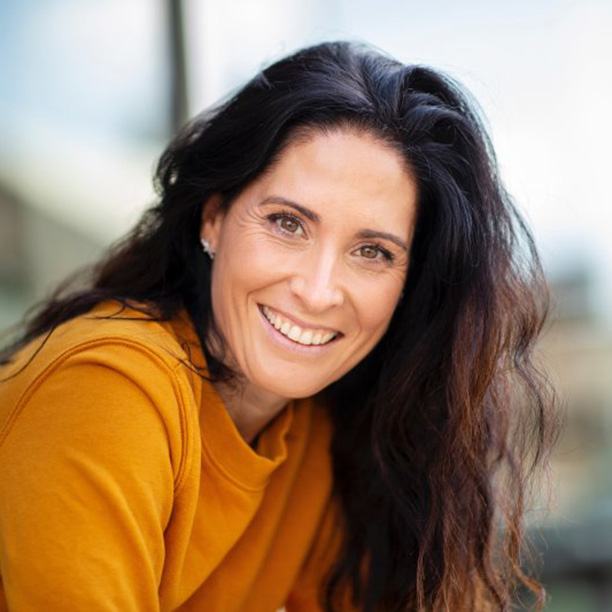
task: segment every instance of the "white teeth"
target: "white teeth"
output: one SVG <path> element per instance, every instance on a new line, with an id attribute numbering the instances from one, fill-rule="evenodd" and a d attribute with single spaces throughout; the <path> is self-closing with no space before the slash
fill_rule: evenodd
<path id="1" fill-rule="evenodd" d="M 267 307 L 263 305 L 262 310 L 265 316 L 272 325 L 284 335 L 296 342 L 305 345 L 320 345 L 325 344 L 336 336 L 338 332 L 324 332 L 320 330 L 314 330 L 310 329 L 304 330 L 298 326 L 284 319 L 279 315 Z"/>
<path id="2" fill-rule="evenodd" d="M 300 337 L 302 333 L 302 332 L 301 328 L 295 325 L 293 325 L 290 330 L 288 334 L 288 337 L 296 342 Z"/>
<path id="3" fill-rule="evenodd" d="M 299 342 L 306 345 L 310 345 L 312 340 L 313 334 L 314 333 L 310 330 L 306 330 L 306 331 L 302 333 L 300 339 L 299 337 Z"/>

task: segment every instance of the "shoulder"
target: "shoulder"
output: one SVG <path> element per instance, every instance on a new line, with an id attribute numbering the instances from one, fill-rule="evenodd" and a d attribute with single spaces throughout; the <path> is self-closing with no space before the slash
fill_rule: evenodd
<path id="1" fill-rule="evenodd" d="M 0 446 L 9 436 L 18 437 L 19 430 L 26 432 L 28 437 L 37 436 L 51 423 L 60 425 L 63 431 L 79 428 L 85 437 L 108 434 L 116 436 L 119 422 L 125 434 L 124 445 L 151 431 L 162 431 L 176 466 L 181 464 L 197 442 L 199 391 L 198 378 L 190 368 L 189 350 L 180 329 L 186 325 L 173 322 L 157 322 L 136 309 L 122 308 L 116 303 L 106 303 L 85 314 L 60 325 L 47 337 L 34 340 L 19 353 L 14 362 L 0 371 Z"/>
<path id="2" fill-rule="evenodd" d="M 88 358 L 98 355 L 104 364 L 118 368 L 128 367 L 138 353 L 141 357 L 139 365 L 149 362 L 157 363 L 159 368 L 172 371 L 182 364 L 189 363 L 189 352 L 180 330 L 190 333 L 184 316 L 181 323 L 157 321 L 143 311 L 114 302 L 106 302 L 97 306 L 89 312 L 69 320 L 30 342 L 18 353 L 13 361 L 1 370 L 0 380 L 18 378 L 23 374 L 30 380 L 57 366 L 63 362 L 81 354 L 87 354 Z"/>
<path id="3" fill-rule="evenodd" d="M 63 352 L 82 347 L 89 347 L 113 344 L 136 347 L 152 356 L 156 356 L 170 367 L 175 367 L 178 361 L 185 359 L 187 355 L 183 347 L 184 341 L 180 333 L 179 318 L 182 322 L 182 329 L 185 333 L 189 332 L 185 317 L 177 317 L 177 321 L 159 321 L 145 311 L 135 307 L 129 307 L 116 302 L 106 302 L 97 306 L 90 312 L 75 318 L 59 326 L 50 336 L 44 347 L 49 352 Z"/>

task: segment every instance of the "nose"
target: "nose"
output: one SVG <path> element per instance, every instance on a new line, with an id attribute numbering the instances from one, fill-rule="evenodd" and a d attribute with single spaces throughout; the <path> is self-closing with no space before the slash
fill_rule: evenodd
<path id="1" fill-rule="evenodd" d="M 344 302 L 344 292 L 339 282 L 339 273 L 336 258 L 332 251 L 319 251 L 310 253 L 308 258 L 300 262 L 299 268 L 292 276 L 290 280 L 290 288 L 293 294 L 301 300 L 309 312 L 320 313 L 334 306 L 341 306 Z"/>

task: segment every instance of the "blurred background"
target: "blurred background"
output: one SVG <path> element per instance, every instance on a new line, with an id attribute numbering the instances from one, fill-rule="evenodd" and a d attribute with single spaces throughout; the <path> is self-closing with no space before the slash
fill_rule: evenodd
<path id="1" fill-rule="evenodd" d="M 349 39 L 369 42 L 403 61 L 429 64 L 456 77 L 473 92 L 485 112 L 505 182 L 535 233 L 554 295 L 553 315 L 541 343 L 541 355 L 559 390 L 566 415 L 565 431 L 553 458 L 553 506 L 548 511 L 543 494 L 528 516 L 540 565 L 540 577 L 550 591 L 549 611 L 612 611 L 612 201 L 605 177 L 610 174 L 612 125 L 608 118 L 612 93 L 612 3 L 604 0 L 475 1 L 343 0 L 1 0 L 0 13 L 0 329 L 19 320 L 27 306 L 47 295 L 57 282 L 78 267 L 96 259 L 109 244 L 127 231 L 154 198 L 151 180 L 155 161 L 181 122 L 227 94 L 263 66 L 304 45 L 331 39 Z"/>

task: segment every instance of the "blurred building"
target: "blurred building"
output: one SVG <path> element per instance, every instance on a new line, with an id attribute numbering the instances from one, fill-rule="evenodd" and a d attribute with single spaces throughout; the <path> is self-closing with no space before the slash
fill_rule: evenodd
<path id="1" fill-rule="evenodd" d="M 95 260 L 106 246 L 126 232 L 154 197 L 151 180 L 155 161 L 175 127 L 175 75 L 180 74 L 173 17 L 168 4 L 137 0 L 127 4 L 118 0 L 106 0 L 83 3 L 76 0 L 47 0 L 43 2 L 8 0 L 0 3 L 0 129 L 0 329 L 18 320 L 27 306 L 47 295 L 58 282 L 77 268 Z"/>
<path id="2" fill-rule="evenodd" d="M 559 394 L 565 422 L 564 429 L 553 457 L 552 474 L 553 506 L 551 511 L 536 514 L 532 527 L 532 536 L 539 558 L 539 573 L 551 596 L 550 611 L 612 611 L 612 333 L 597 314 L 593 276 L 588 267 L 578 265 L 552 282 L 554 303 L 551 323 L 542 339 L 541 350 L 543 365 L 550 373 Z"/>

